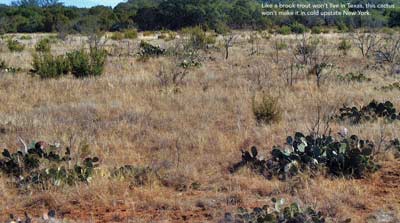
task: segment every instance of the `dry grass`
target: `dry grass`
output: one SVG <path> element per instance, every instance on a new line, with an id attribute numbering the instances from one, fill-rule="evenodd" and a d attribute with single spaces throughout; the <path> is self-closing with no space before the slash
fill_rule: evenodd
<path id="1" fill-rule="evenodd" d="M 329 179 L 318 177 L 314 179 L 302 178 L 297 181 L 281 182 L 277 180 L 268 181 L 245 170 L 232 176 L 226 169 L 234 162 L 240 159 L 240 148 L 258 144 L 262 149 L 261 154 L 268 157 L 270 148 L 276 144 L 281 144 L 287 136 L 297 131 L 307 132 L 314 122 L 319 108 L 325 115 L 344 103 L 358 106 L 373 100 L 391 100 L 400 110 L 400 98 L 397 91 L 383 92 L 373 89 L 394 81 L 393 77 L 385 76 L 383 71 L 366 68 L 369 62 L 359 57 L 359 53 L 353 48 L 347 57 L 334 57 L 334 63 L 338 65 L 319 90 L 316 86 L 314 78 L 302 74 L 291 88 L 286 86 L 279 66 L 272 62 L 270 40 L 260 40 L 265 55 L 248 56 L 250 45 L 246 40 L 242 40 L 233 47 L 228 61 L 223 60 L 223 51 L 211 51 L 208 56 L 216 57 L 216 61 L 207 61 L 200 69 L 192 71 L 177 93 L 159 86 L 156 75 L 162 64 L 171 64 L 170 58 L 151 59 L 147 62 L 138 62 L 134 57 L 109 57 L 104 76 L 82 80 L 66 77 L 56 80 L 44 80 L 28 75 L 26 71 L 13 75 L 0 73 L 0 127 L 5 130 L 0 136 L 0 148 L 18 149 L 17 135 L 29 141 L 33 139 L 72 145 L 72 154 L 82 154 L 84 145 L 89 145 L 89 150 L 83 152 L 99 156 L 104 168 L 130 164 L 140 166 L 161 167 L 163 174 L 173 181 L 188 185 L 198 181 L 201 185 L 199 190 L 178 191 L 173 186 L 166 186 L 157 179 L 150 179 L 145 186 L 135 187 L 127 180 L 114 180 L 97 174 L 92 183 L 40 191 L 35 190 L 23 194 L 8 185 L 6 176 L 0 177 L 0 220 L 5 220 L 7 213 L 22 213 L 25 209 L 38 217 L 44 211 L 52 208 L 79 222 L 114 222 L 130 220 L 134 222 L 216 222 L 224 213 L 239 206 L 252 207 L 262 204 L 271 197 L 284 197 L 321 209 L 335 222 L 351 217 L 354 222 L 365 222 L 370 213 L 383 209 L 400 211 L 399 175 L 392 177 L 397 184 L 390 186 L 384 175 L 391 171 L 398 174 L 399 161 L 392 158 L 380 158 L 383 169 L 368 179 L 360 180 Z M 252 99 L 255 93 L 263 91 L 278 97 L 283 114 L 281 121 L 268 125 L 257 125 L 252 112 Z M 387 125 L 377 122 L 347 127 L 350 133 L 377 141 L 382 131 L 387 138 L 399 137 L 399 123 Z M 12 65 L 28 69 L 31 60 L 29 50 L 19 54 L 2 49 L 0 56 Z M 335 74 L 362 71 L 374 81 L 365 83 L 341 83 L 334 80 Z M 57 45 L 56 52 L 79 47 L 78 43 Z M 325 36 L 329 44 L 336 44 L 340 37 L 329 35 Z M 332 132 L 337 132 L 341 125 L 337 123 L 331 123 Z M 289 55 L 283 54 L 283 61 Z"/>

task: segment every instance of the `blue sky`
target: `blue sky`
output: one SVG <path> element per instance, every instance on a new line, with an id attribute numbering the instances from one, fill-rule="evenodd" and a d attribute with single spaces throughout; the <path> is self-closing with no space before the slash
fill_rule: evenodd
<path id="1" fill-rule="evenodd" d="M 62 3 L 63 1 L 66 6 L 72 5 L 80 7 L 91 7 L 97 5 L 116 6 L 118 3 L 126 1 L 127 0 L 60 0 Z M 14 0 L 0 0 L 0 5 L 1 3 L 5 4 L 9 4 Z"/>

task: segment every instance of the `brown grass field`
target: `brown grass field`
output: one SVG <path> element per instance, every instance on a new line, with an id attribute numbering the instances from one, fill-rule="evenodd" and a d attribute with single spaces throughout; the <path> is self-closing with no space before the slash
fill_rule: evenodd
<path id="1" fill-rule="evenodd" d="M 29 74 L 35 42 L 41 35 L 33 35 L 33 40 L 21 40 L 27 47 L 22 53 L 9 52 L 4 42 L 0 43 L 0 57 L 11 66 L 19 67 L 23 70 L 15 74 L 0 72 L 0 148 L 15 151 L 21 148 L 18 136 L 28 142 L 39 140 L 71 147 L 73 156 L 97 155 L 100 159 L 101 166 L 89 184 L 79 183 L 73 186 L 50 187 L 46 190 L 34 189 L 20 191 L 9 184 L 8 177 L 0 174 L 0 222 L 5 222 L 10 212 L 21 217 L 26 210 L 31 216 L 40 218 L 43 213 L 53 209 L 68 222 L 218 222 L 227 211 L 233 211 L 240 207 L 252 208 L 263 204 L 272 197 L 283 198 L 318 209 L 326 215 L 328 222 L 341 222 L 350 217 L 354 223 L 376 222 L 371 216 L 380 212 L 390 213 L 396 220 L 400 219 L 400 160 L 394 151 L 379 151 L 375 158 L 383 168 L 363 179 L 328 178 L 322 175 L 308 178 L 306 174 L 286 181 L 268 180 L 245 169 L 231 175 L 228 170 L 229 166 L 241 159 L 240 149 L 256 145 L 264 157 L 268 157 L 273 145 L 281 145 L 288 135 L 293 135 L 296 131 L 308 132 L 317 121 L 318 114 L 328 115 L 344 104 L 358 107 L 368 103 L 373 99 L 380 101 L 390 100 L 400 110 L 400 94 L 399 90 L 383 91 L 374 89 L 398 81 L 400 75 L 388 75 L 386 67 L 374 67 L 372 59 L 363 58 L 357 48 L 353 47 L 345 57 L 336 50 L 340 38 L 347 38 L 347 34 L 322 34 L 318 37 L 325 40 L 323 46 L 330 55 L 334 68 L 324 79 L 320 88 L 316 87 L 315 78 L 302 71 L 297 75 L 292 87 L 286 85 L 282 69 L 288 64 L 290 52 L 283 49 L 279 65 L 271 60 L 273 40 L 282 38 L 290 44 L 296 42 L 296 36 L 273 36 L 269 39 L 258 38 L 259 54 L 249 55 L 251 47 L 244 31 L 242 37 L 235 40 L 228 59 L 224 60 L 224 49 L 211 49 L 202 53 L 205 60 L 200 68 L 191 70 L 180 86 L 161 86 L 156 76 L 162 66 L 169 72 L 174 63 L 170 57 L 151 58 L 143 63 L 133 56 L 140 40 L 130 40 L 132 55 L 112 55 L 108 57 L 104 75 L 95 78 L 77 79 L 71 75 L 57 79 L 43 79 Z M 382 137 L 387 140 L 400 136 L 400 122 L 386 123 L 379 121 L 356 125 L 334 122 L 328 123 L 333 135 L 345 126 L 351 133 L 378 143 Z M 257 124 L 252 111 L 252 99 L 263 93 L 277 97 L 281 113 L 280 121 L 263 125 Z M 131 179 L 116 179 L 108 176 L 107 169 L 127 164 L 158 169 L 163 181 L 150 174 L 143 185 L 138 185 Z M 53 53 L 61 53 L 81 47 L 84 41 L 75 36 L 75 41 L 60 41 L 52 46 Z M 373 80 L 369 82 L 343 82 L 336 79 L 336 75 L 361 72 Z M 106 43 L 124 54 L 128 42 L 111 40 Z M 149 40 L 162 45 L 174 44 L 161 40 Z"/>

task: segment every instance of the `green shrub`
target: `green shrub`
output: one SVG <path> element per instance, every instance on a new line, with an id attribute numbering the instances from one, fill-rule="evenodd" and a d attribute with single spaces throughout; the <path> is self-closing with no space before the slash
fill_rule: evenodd
<path id="1" fill-rule="evenodd" d="M 279 121 L 281 118 L 281 110 L 278 104 L 278 98 L 273 97 L 265 94 L 264 93 L 258 101 L 255 97 L 253 100 L 252 107 L 253 113 L 257 122 L 263 124 L 269 124 L 273 122 Z"/>
<path id="2" fill-rule="evenodd" d="M 33 67 L 32 72 L 39 75 L 42 78 L 58 78 L 69 73 L 69 63 L 68 59 L 64 56 L 60 55 L 61 56 L 54 56 L 48 53 L 43 53 L 45 54 L 34 54 L 33 57 Z"/>
<path id="3" fill-rule="evenodd" d="M 278 33 L 282 35 L 288 35 L 292 33 L 292 31 L 290 27 L 288 26 L 282 26 L 277 30 L 277 34 Z"/>
<path id="4" fill-rule="evenodd" d="M 301 34 L 306 32 L 307 30 L 307 28 L 302 24 L 296 22 L 292 24 L 291 27 L 290 26 L 292 32 L 297 34 Z"/>
<path id="5" fill-rule="evenodd" d="M 210 44 L 215 44 L 216 40 L 215 36 L 209 35 L 204 31 L 202 29 L 200 26 L 195 26 L 197 27 L 187 28 L 186 28 L 181 31 L 185 34 L 189 35 L 189 44 L 191 48 L 199 50 L 202 49 L 206 49 L 207 45 Z"/>
<path id="6" fill-rule="evenodd" d="M 312 26 L 311 33 L 314 34 L 321 34 L 322 32 L 322 28 L 318 26 L 314 26 L 313 28 Z"/>
<path id="7" fill-rule="evenodd" d="M 137 31 L 134 29 L 128 29 L 121 32 L 114 32 L 111 37 L 112 40 L 116 40 L 129 39 L 136 39 L 138 35 Z"/>
<path id="8" fill-rule="evenodd" d="M 350 50 L 352 46 L 350 42 L 351 41 L 345 40 L 347 39 L 342 39 L 338 46 L 338 50 L 342 52 L 344 54 L 342 55 L 347 55 L 348 51 Z"/>
<path id="9" fill-rule="evenodd" d="M 107 54 L 105 50 L 101 49 L 92 49 L 88 52 L 81 50 L 74 51 L 66 54 L 69 60 L 71 72 L 74 76 L 78 78 L 82 78 L 92 76 L 98 76 L 102 74 L 104 70 L 105 63 L 107 58 Z"/>
<path id="10" fill-rule="evenodd" d="M 124 38 L 127 39 L 136 39 L 138 35 L 137 30 L 133 29 L 126 29 L 128 30 L 124 30 Z"/>
<path id="11" fill-rule="evenodd" d="M 12 52 L 22 52 L 24 50 L 25 46 L 23 44 L 19 43 L 19 41 L 11 39 L 8 39 L 7 42 L 8 49 Z"/>
<path id="12" fill-rule="evenodd" d="M 51 44 L 49 39 L 47 38 L 43 38 L 45 39 L 42 39 L 36 44 L 35 48 L 36 52 L 49 53 L 51 49 Z"/>

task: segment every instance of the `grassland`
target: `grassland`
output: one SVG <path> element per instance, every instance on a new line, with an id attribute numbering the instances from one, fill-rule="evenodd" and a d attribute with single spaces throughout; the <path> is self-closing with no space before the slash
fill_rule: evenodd
<path id="1" fill-rule="evenodd" d="M 239 207 L 255 207 L 263 204 L 272 197 L 279 197 L 313 207 L 326 214 L 328 222 L 340 222 L 348 218 L 357 223 L 368 222 L 374 214 L 382 211 L 400 218 L 400 162 L 393 151 L 379 151 L 375 158 L 382 168 L 364 179 L 327 178 L 321 174 L 311 178 L 305 174 L 287 181 L 267 180 L 245 169 L 235 174 L 230 174 L 227 168 L 240 159 L 240 149 L 256 145 L 264 157 L 268 157 L 273 145 L 283 144 L 287 136 L 297 131 L 309 132 L 318 120 L 318 115 L 327 116 L 335 112 L 343 104 L 358 106 L 365 105 L 373 99 L 393 102 L 396 108 L 400 109 L 399 90 L 381 91 L 376 89 L 399 80 L 399 75 L 389 75 L 385 67 L 374 67 L 372 58 L 363 58 L 355 46 L 344 56 L 337 51 L 337 45 L 342 38 L 351 38 L 346 34 L 322 34 L 317 36 L 325 41 L 323 47 L 330 55 L 330 62 L 336 66 L 324 79 L 319 89 L 316 84 L 315 77 L 302 70 L 296 75 L 293 86 L 287 86 L 283 70 L 290 60 L 290 50 L 282 50 L 279 63 L 274 63 L 272 46 L 275 39 L 282 39 L 290 45 L 295 44 L 298 37 L 273 35 L 268 38 L 257 37 L 258 54 L 250 55 L 249 33 L 241 32 L 230 49 L 230 57 L 225 61 L 223 48 L 211 49 L 201 53 L 205 59 L 200 68 L 191 70 L 182 83 L 177 86 L 161 85 L 157 75 L 161 68 L 173 69 L 174 61 L 169 57 L 150 58 L 147 62 L 138 61 L 135 55 L 139 40 L 115 41 L 109 40 L 107 44 L 113 53 L 108 58 L 104 74 L 96 78 L 78 79 L 68 76 L 57 79 L 44 79 L 28 74 L 31 64 L 31 53 L 40 35 L 35 34 L 31 40 L 21 40 L 27 48 L 21 53 L 10 53 L 2 40 L 0 57 L 13 67 L 19 67 L 23 70 L 14 74 L 4 72 L 0 73 L 0 147 L 16 151 L 21 147 L 18 136 L 27 141 L 39 140 L 71 147 L 73 156 L 95 155 L 99 157 L 102 169 L 98 170 L 89 184 L 79 183 L 73 186 L 51 187 L 46 190 L 33 189 L 22 192 L 8 184 L 8 176 L 0 175 L 0 222 L 7 220 L 9 213 L 22 214 L 26 211 L 32 216 L 41 217 L 43 212 L 53 209 L 61 216 L 76 222 L 218 222 L 227 211 L 233 211 Z M 377 142 L 399 137 L 400 123 L 379 121 L 353 125 L 330 121 L 329 126 L 333 135 L 345 126 L 351 133 Z M 281 113 L 281 120 L 268 124 L 258 124 L 253 116 L 252 105 L 253 98 L 263 93 L 277 97 Z M 163 179 L 150 174 L 141 186 L 130 178 L 120 179 L 110 178 L 104 169 L 127 165 L 156 168 Z M 71 36 L 68 41 L 60 41 L 52 46 L 53 53 L 58 54 L 80 48 L 85 41 L 83 37 Z M 371 78 L 371 82 L 346 82 L 337 80 L 337 74 L 356 73 L 360 72 Z M 152 43 L 170 47 L 175 42 L 144 37 Z M 131 52 L 128 56 L 128 41 Z"/>

